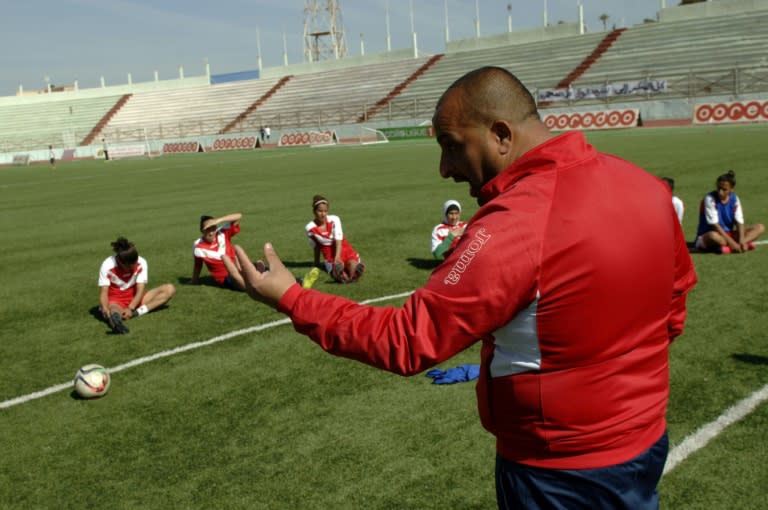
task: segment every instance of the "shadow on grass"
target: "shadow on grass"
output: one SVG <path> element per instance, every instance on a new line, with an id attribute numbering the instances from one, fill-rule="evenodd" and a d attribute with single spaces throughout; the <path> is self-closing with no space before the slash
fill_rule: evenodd
<path id="1" fill-rule="evenodd" d="M 74 390 L 73 389 L 70 393 L 70 397 L 74 400 L 87 401 L 94 400 L 98 400 L 107 395 L 105 394 L 97 397 L 93 397 L 87 398 L 88 397 L 83 397 L 80 395 Z"/>
<path id="2" fill-rule="evenodd" d="M 198 285 L 219 286 L 217 282 L 210 276 L 201 276 L 198 280 Z M 177 282 L 181 285 L 192 285 L 191 281 L 192 281 L 191 277 L 185 276 L 177 276 Z"/>
<path id="3" fill-rule="evenodd" d="M 115 336 L 122 335 L 122 334 L 114 332 L 111 328 L 108 320 L 102 316 L 100 306 L 94 306 L 89 309 L 89 314 L 95 319 L 105 325 L 108 329 L 105 333 L 106 335 Z M 168 304 L 164 304 L 151 311 L 152 314 L 166 309 L 169 307 Z"/>
<path id="4" fill-rule="evenodd" d="M 734 359 L 741 362 L 748 363 L 755 365 L 768 365 L 768 357 L 763 356 L 744 353 L 738 353 L 731 356 Z"/>
<path id="5" fill-rule="evenodd" d="M 432 270 L 440 265 L 442 261 L 432 258 L 428 259 L 420 258 L 415 258 L 411 257 L 406 259 L 411 265 L 418 269 L 428 270 Z"/>
<path id="6" fill-rule="evenodd" d="M 314 264 L 312 261 L 293 261 L 283 260 L 283 263 L 286 268 L 303 268 L 308 270 L 312 268 Z"/>
<path id="7" fill-rule="evenodd" d="M 695 246 L 695 242 L 688 242 L 686 243 L 689 253 L 704 254 L 721 255 L 720 249 L 699 249 Z"/>
<path id="8" fill-rule="evenodd" d="M 198 284 L 191 284 L 191 277 L 182 276 L 178 276 L 177 279 L 178 284 L 186 286 L 205 286 L 219 288 L 225 290 L 236 292 L 242 292 L 242 290 L 238 289 L 231 288 L 225 285 L 221 285 L 209 275 L 207 276 L 203 276 L 198 278 Z M 155 310 L 158 310 L 166 306 L 164 304 L 163 306 Z"/>

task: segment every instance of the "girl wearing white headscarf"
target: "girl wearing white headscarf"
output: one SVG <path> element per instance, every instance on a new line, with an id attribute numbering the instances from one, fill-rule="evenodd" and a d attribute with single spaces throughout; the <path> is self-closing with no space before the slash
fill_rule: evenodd
<path id="1" fill-rule="evenodd" d="M 467 223 L 460 220 L 461 207 L 459 202 L 455 200 L 447 200 L 443 206 L 443 222 L 435 226 L 432 232 L 431 241 L 431 252 L 436 259 L 444 259 L 451 251 L 463 233 Z"/>

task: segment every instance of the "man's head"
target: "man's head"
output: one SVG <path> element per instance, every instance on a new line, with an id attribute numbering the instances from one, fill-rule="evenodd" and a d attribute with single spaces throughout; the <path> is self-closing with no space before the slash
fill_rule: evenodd
<path id="1" fill-rule="evenodd" d="M 478 197 L 481 188 L 523 154 L 551 136 L 539 117 L 533 97 L 519 80 L 505 69 L 496 67 L 484 67 L 467 73 L 449 87 L 438 102 L 433 119 L 437 140 L 441 147 L 440 173 L 445 178 L 452 178 L 457 182 L 469 182 L 471 196 Z"/>

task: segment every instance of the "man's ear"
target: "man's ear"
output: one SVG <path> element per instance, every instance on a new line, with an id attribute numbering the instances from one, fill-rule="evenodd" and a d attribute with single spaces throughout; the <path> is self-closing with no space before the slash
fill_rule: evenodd
<path id="1" fill-rule="evenodd" d="M 507 154 L 511 152 L 512 146 L 513 131 L 511 125 L 507 122 L 503 120 L 495 120 L 491 126 L 491 132 L 493 133 L 494 139 L 498 145 L 500 154 Z"/>

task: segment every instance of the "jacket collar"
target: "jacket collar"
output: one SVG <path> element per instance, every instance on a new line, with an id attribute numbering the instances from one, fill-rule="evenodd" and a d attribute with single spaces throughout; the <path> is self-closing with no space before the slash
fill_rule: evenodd
<path id="1" fill-rule="evenodd" d="M 527 152 L 482 187 L 478 196 L 480 203 L 486 203 L 497 196 L 523 177 L 531 173 L 567 167 L 596 157 L 597 151 L 586 140 L 582 132 L 578 131 L 570 131 L 551 138 Z"/>

